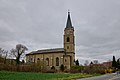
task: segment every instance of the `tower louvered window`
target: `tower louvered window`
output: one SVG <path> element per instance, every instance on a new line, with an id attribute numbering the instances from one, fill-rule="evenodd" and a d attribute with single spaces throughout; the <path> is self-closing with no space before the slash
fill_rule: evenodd
<path id="1" fill-rule="evenodd" d="M 70 38 L 68 36 L 67 38 L 67 42 L 70 42 Z"/>

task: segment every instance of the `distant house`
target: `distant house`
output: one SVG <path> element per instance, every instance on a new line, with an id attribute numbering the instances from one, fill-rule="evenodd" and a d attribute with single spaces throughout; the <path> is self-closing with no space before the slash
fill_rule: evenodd
<path id="1" fill-rule="evenodd" d="M 109 62 L 104 62 L 100 64 L 89 63 L 91 64 L 88 66 L 95 66 L 108 68 L 112 67 L 112 61 L 107 61 Z"/>
<path id="2" fill-rule="evenodd" d="M 108 61 L 110 62 L 103 62 L 102 65 L 107 68 L 112 67 L 112 61 Z"/>

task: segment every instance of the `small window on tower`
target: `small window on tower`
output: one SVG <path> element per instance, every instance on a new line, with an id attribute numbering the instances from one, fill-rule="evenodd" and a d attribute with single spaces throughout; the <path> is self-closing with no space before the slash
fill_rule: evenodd
<path id="1" fill-rule="evenodd" d="M 69 46 L 67 46 L 67 49 L 69 49 Z"/>
<path id="2" fill-rule="evenodd" d="M 68 36 L 67 38 L 67 42 L 70 42 L 70 40 Z"/>

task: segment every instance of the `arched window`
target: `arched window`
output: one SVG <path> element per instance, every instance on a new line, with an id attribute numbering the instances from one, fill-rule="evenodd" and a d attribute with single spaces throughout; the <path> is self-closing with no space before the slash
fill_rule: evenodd
<path id="1" fill-rule="evenodd" d="M 59 66 L 59 58 L 57 56 L 56 61 L 56 66 Z"/>
<path id="2" fill-rule="evenodd" d="M 48 67 L 49 65 L 49 58 L 46 58 L 46 61 Z"/>
<path id="3" fill-rule="evenodd" d="M 70 38 L 68 36 L 67 38 L 67 42 L 70 42 Z"/>

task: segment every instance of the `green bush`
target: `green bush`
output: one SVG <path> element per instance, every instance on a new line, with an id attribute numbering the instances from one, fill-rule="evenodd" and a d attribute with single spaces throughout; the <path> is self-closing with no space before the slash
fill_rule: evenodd
<path id="1" fill-rule="evenodd" d="M 53 65 L 51 68 L 52 69 L 47 69 L 46 73 L 56 73 L 57 71 Z"/>
<path id="2" fill-rule="evenodd" d="M 35 64 L 37 63 L 27 64 L 21 64 L 17 65 L 5 64 L 1 64 L 0 69 L 0 71 L 4 71 L 2 70 L 7 71 L 13 71 L 26 72 L 46 72 L 47 71 L 47 67 L 46 64 L 42 63 L 44 62 L 38 62 L 40 63 Z"/>
<path id="3" fill-rule="evenodd" d="M 94 65 L 89 65 L 91 66 L 87 66 L 85 67 L 83 72 L 85 73 L 92 74 L 97 74 L 95 73 L 101 74 L 105 74 L 105 70 L 106 68 L 102 66 Z"/>
<path id="4" fill-rule="evenodd" d="M 71 73 L 80 73 L 84 70 L 84 66 L 72 66 L 70 70 Z"/>
<path id="5" fill-rule="evenodd" d="M 60 70 L 63 72 L 65 68 L 63 64 L 60 66 Z"/>
<path id="6" fill-rule="evenodd" d="M 55 70 L 55 67 L 53 66 L 52 65 L 51 70 Z"/>

